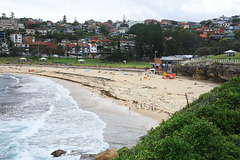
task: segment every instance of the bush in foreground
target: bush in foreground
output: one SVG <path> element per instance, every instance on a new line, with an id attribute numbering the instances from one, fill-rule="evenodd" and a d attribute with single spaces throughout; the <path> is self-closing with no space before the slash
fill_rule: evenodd
<path id="1" fill-rule="evenodd" d="M 167 121 L 161 123 L 159 127 L 150 130 L 147 135 L 142 141 L 132 148 L 120 153 L 120 157 L 117 159 L 126 159 L 133 160 L 138 159 L 142 160 L 149 159 L 147 160 L 164 159 L 172 160 L 179 159 L 195 159 L 200 160 L 209 159 L 211 160 L 240 159 L 240 137 L 239 133 L 240 127 L 240 76 L 237 76 L 206 94 L 201 95 L 198 99 L 178 112 L 177 112 Z"/>

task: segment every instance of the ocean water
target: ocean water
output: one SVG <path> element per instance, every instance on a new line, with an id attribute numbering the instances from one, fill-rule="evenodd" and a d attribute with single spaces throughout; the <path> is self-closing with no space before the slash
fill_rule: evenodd
<path id="1" fill-rule="evenodd" d="M 68 151 L 68 153 L 72 150 L 78 150 L 84 153 L 90 153 L 92 154 L 100 152 L 108 148 L 109 144 L 104 139 L 103 135 L 106 124 L 94 113 L 80 109 L 77 103 L 70 95 L 70 91 L 66 89 L 62 86 L 46 78 L 21 75 L 2 74 L 0 77 L 0 160 L 42 160 L 57 159 L 66 160 L 79 159 L 80 156 L 68 155 L 58 158 L 53 158 L 51 154 L 54 150 L 61 149 Z"/>

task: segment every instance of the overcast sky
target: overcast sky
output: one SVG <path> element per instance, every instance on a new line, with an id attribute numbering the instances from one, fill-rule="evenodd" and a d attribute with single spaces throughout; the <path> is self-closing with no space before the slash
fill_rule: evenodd
<path id="1" fill-rule="evenodd" d="M 16 18 L 20 18 L 24 17 L 29 18 L 40 18 L 44 20 L 44 21 L 49 20 L 56 22 L 62 19 L 65 14 L 68 22 L 73 22 L 76 16 L 77 21 L 82 23 L 86 20 L 94 19 L 101 22 L 106 21 L 110 19 L 114 21 L 118 20 L 122 20 L 125 14 L 127 20 L 134 20 L 155 19 L 159 20 L 164 19 L 169 19 L 181 21 L 193 21 L 200 22 L 201 20 L 205 20 L 219 17 L 223 15 L 227 16 L 240 15 L 240 0 L 36 0 L 1 0 L 0 12 L 4 12 L 9 18 L 12 12 L 14 12 Z"/>

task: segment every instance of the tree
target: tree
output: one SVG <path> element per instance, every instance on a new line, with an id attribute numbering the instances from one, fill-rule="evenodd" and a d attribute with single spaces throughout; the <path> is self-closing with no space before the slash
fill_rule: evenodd
<path id="1" fill-rule="evenodd" d="M 22 52 L 24 51 L 23 48 L 19 47 L 12 46 L 10 49 L 10 56 L 14 56 L 13 57 L 17 56 L 21 56 Z"/>
<path id="2" fill-rule="evenodd" d="M 67 19 L 65 14 L 63 17 L 63 23 L 67 23 Z"/>
<path id="3" fill-rule="evenodd" d="M 210 54 L 209 48 L 207 47 L 202 47 L 200 48 L 199 48 L 196 50 L 195 55 L 202 56 L 206 56 Z"/>
<path id="4" fill-rule="evenodd" d="M 107 22 L 111 24 L 113 24 L 112 20 L 108 20 Z"/>
<path id="5" fill-rule="evenodd" d="M 15 17 L 14 12 L 11 12 L 11 19 L 14 19 Z"/>
<path id="6" fill-rule="evenodd" d="M 67 53 L 68 58 L 70 55 L 71 47 L 67 45 L 65 49 L 65 50 Z"/>
<path id="7" fill-rule="evenodd" d="M 129 31 L 128 33 L 137 35 L 136 36 L 135 41 L 135 46 L 138 60 L 139 59 L 148 58 L 153 59 L 155 56 L 155 51 L 157 54 L 157 56 L 159 56 L 163 54 L 163 40 L 162 29 L 160 24 L 152 24 L 148 25 L 144 24 L 137 24 L 133 26 L 132 26 Z"/>
<path id="8" fill-rule="evenodd" d="M 75 19 L 73 23 L 72 22 L 72 26 L 73 24 L 74 26 L 79 25 L 79 21 L 78 23 L 76 16 Z"/>
<path id="9" fill-rule="evenodd" d="M 3 11 L 2 16 L 2 18 L 5 19 L 6 17 L 6 15 Z"/>
<path id="10" fill-rule="evenodd" d="M 58 55 L 63 55 L 64 54 L 64 50 L 62 45 L 57 45 L 57 51 Z"/>
<path id="11" fill-rule="evenodd" d="M 102 32 L 105 36 L 109 34 L 109 32 L 106 26 L 104 25 L 100 25 L 100 28 L 101 34 Z"/>

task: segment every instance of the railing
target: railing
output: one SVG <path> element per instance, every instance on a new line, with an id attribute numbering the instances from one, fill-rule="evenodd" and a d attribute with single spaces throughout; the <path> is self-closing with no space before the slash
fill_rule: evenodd
<path id="1" fill-rule="evenodd" d="M 191 62 L 202 62 L 200 61 L 212 62 L 225 63 L 229 63 L 240 64 L 240 60 L 230 59 L 209 59 L 199 58 L 195 58 L 190 60 L 184 61 L 181 63 L 184 64 Z"/>

